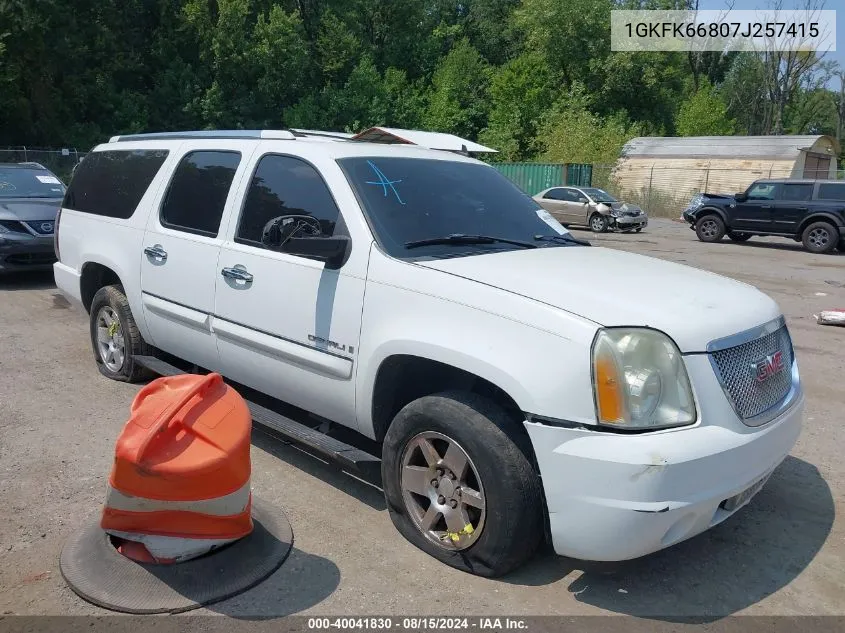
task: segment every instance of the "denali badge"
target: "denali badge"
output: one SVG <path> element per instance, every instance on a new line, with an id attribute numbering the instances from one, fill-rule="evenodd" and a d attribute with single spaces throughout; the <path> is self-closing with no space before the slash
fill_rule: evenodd
<path id="1" fill-rule="evenodd" d="M 782 371 L 785 367 L 782 351 L 778 351 L 773 354 L 765 357 L 764 358 L 752 363 L 752 367 L 755 373 L 757 382 L 763 382 Z"/>
<path id="2" fill-rule="evenodd" d="M 308 337 L 309 341 L 325 347 L 335 349 L 342 352 L 354 353 L 354 346 L 349 346 L 332 341 L 315 335 L 309 334 Z"/>

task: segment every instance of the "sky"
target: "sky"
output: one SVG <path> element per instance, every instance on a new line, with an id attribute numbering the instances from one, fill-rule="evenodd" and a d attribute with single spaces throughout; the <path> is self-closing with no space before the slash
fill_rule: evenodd
<path id="1" fill-rule="evenodd" d="M 824 55 L 823 60 L 836 60 L 844 70 L 845 68 L 845 3 L 841 0 L 826 0 L 823 9 L 837 11 L 836 20 L 837 50 L 833 52 L 829 52 Z M 764 9 L 770 6 L 769 0 L 731 0 L 732 9 L 741 10 Z M 727 8 L 726 0 L 701 0 L 700 10 L 723 10 Z M 797 9 L 806 4 L 806 0 L 783 0 L 783 10 Z M 829 89 L 839 89 L 839 79 L 834 79 L 828 85 Z"/>

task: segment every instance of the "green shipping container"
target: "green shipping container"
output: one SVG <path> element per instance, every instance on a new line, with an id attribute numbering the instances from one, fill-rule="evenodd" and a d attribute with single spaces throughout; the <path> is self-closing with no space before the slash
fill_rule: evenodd
<path id="1" fill-rule="evenodd" d="M 590 186 L 592 178 L 592 165 L 586 164 L 554 164 L 532 163 L 493 163 L 494 167 L 528 194 L 532 196 L 547 188 L 563 185 Z"/>
<path id="2" fill-rule="evenodd" d="M 560 164 L 516 163 L 493 163 L 494 167 L 528 194 L 532 196 L 547 188 L 564 184 L 564 165 Z"/>

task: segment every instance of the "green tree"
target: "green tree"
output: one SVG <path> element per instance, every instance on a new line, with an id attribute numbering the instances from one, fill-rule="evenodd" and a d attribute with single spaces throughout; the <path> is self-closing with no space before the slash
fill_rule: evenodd
<path id="1" fill-rule="evenodd" d="M 499 150 L 498 159 L 512 161 L 530 159 L 543 149 L 542 137 L 538 137 L 538 126 L 543 115 L 551 105 L 553 96 L 552 83 L 545 59 L 537 53 L 525 53 L 496 69 L 491 79 L 489 92 L 491 104 L 488 126 L 482 133 L 479 140 Z"/>
<path id="2" fill-rule="evenodd" d="M 423 118 L 424 124 L 433 130 L 453 133 L 464 137 L 475 138 L 480 130 L 485 126 L 488 108 L 487 95 L 489 80 L 489 68 L 485 61 L 466 39 L 462 39 L 441 61 L 433 75 L 428 107 Z"/>
<path id="3" fill-rule="evenodd" d="M 603 118 L 591 113 L 581 105 L 565 100 L 555 106 L 554 110 L 547 116 L 542 131 L 547 147 L 546 151 L 541 155 L 541 160 L 550 162 L 612 164 L 616 161 L 623 146 L 629 139 L 643 135 L 643 126 L 626 120 L 622 115 Z"/>
<path id="4" fill-rule="evenodd" d="M 735 133 L 736 125 L 735 121 L 728 116 L 727 106 L 722 98 L 708 81 L 702 81 L 698 91 L 689 96 L 681 105 L 678 114 L 675 127 L 678 136 L 713 136 L 730 135 Z"/>

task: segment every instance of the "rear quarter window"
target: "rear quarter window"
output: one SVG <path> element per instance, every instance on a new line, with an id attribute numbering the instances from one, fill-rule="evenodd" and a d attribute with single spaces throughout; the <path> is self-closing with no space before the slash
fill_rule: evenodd
<path id="1" fill-rule="evenodd" d="M 845 201 L 845 183 L 820 183 L 818 191 L 818 200 L 832 200 Z"/>
<path id="2" fill-rule="evenodd" d="M 128 219 L 133 215 L 141 199 L 168 155 L 167 150 L 111 150 L 90 153 L 77 167 L 64 198 L 63 208 L 111 218 Z"/>

